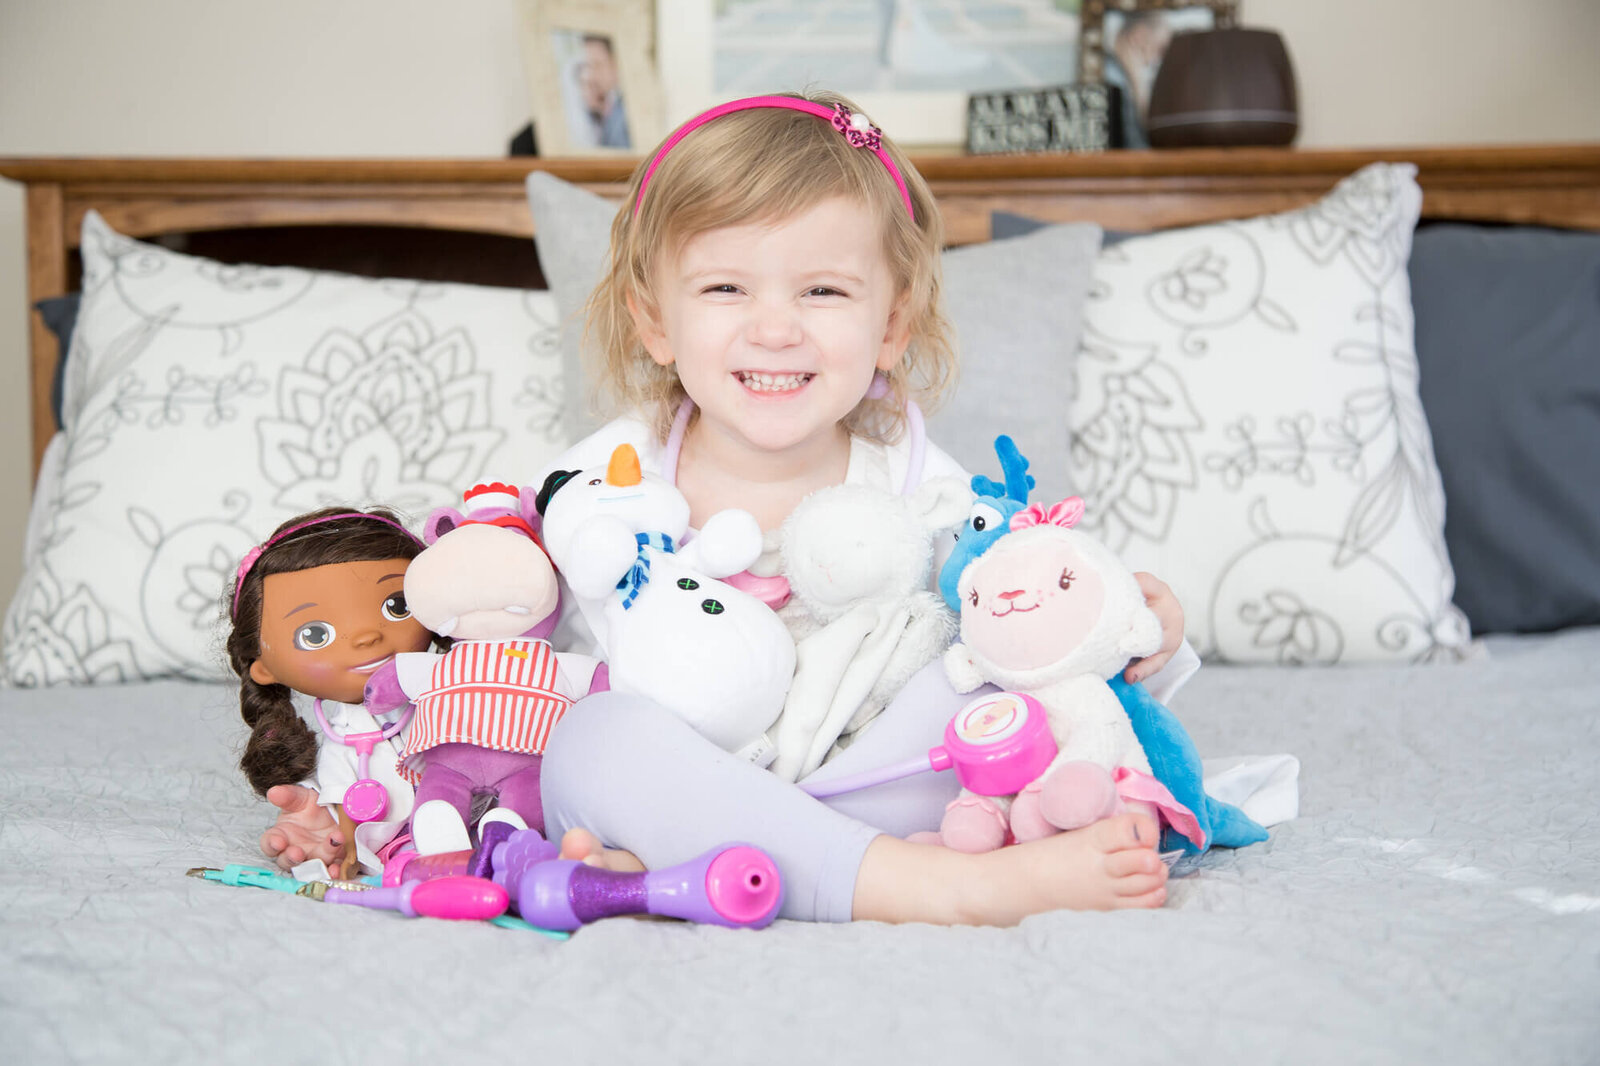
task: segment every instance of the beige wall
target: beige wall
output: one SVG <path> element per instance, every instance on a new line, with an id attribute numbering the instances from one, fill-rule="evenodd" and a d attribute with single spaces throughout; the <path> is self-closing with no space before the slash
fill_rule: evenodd
<path id="1" fill-rule="evenodd" d="M 497 156 L 527 115 L 513 0 L 285 0 L 249 5 L 216 0 L 0 0 L 0 154 Z M 1599 0 L 1242 0 L 1245 22 L 1283 31 L 1300 73 L 1304 144 L 1348 146 L 1600 139 L 1600 67 L 1589 54 L 1600 37 Z M 24 239 L 21 189 L 5 183 L 0 186 L 0 502 L 0 602 L 9 597 L 18 576 L 29 476 L 26 412 Z"/>

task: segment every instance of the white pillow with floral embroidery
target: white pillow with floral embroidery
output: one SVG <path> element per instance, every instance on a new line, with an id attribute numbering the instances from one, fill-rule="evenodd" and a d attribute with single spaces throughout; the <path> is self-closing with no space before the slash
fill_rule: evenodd
<path id="1" fill-rule="evenodd" d="M 1069 414 L 1073 481 L 1086 502 L 1085 528 L 1104 538 L 1130 564 L 1168 581 L 1185 607 L 1189 639 L 1209 658 L 1231 662 L 1329 663 L 1455 659 L 1469 646 L 1468 624 L 1451 600 L 1455 580 L 1443 537 L 1444 495 L 1419 394 L 1407 262 L 1422 197 L 1410 165 L 1375 164 L 1344 180 L 1321 201 L 1296 212 L 1131 238 L 1101 252 L 1087 305 Z"/>
<path id="2" fill-rule="evenodd" d="M 83 223 L 84 296 L 68 357 L 61 431 L 47 450 L 31 513 L 23 576 L 0 633 L 0 681 L 14 685 L 90 684 L 169 676 L 203 679 L 227 677 L 221 646 L 222 599 L 239 558 L 283 519 L 317 507 L 386 505 L 416 520 L 480 480 L 523 480 L 565 447 L 557 312 L 549 293 L 401 280 L 377 280 L 290 268 L 226 265 L 125 238 L 91 212 Z"/>

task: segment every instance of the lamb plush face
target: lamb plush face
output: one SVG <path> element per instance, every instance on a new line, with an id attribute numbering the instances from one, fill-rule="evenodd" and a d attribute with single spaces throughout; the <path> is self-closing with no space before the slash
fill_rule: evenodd
<path id="1" fill-rule="evenodd" d="M 1135 577 L 1110 551 L 1085 534 L 1059 526 L 1046 524 L 1010 532 L 964 570 L 960 581 L 962 642 L 986 665 L 986 679 L 1008 686 L 1026 677 L 1035 681 L 1053 680 L 1081 673 L 1093 673 L 1104 679 L 1116 674 L 1132 658 L 1151 654 L 1160 647 L 1160 623 L 1146 605 Z"/>
<path id="2" fill-rule="evenodd" d="M 1105 583 L 1096 569 L 1071 545 L 1058 539 L 1032 545 L 1000 543 L 972 566 L 962 607 L 963 639 L 997 665 L 1010 670 L 1034 670 L 1048 665 L 1061 657 L 1062 649 L 1080 646 L 1099 623 L 1106 606 Z"/>

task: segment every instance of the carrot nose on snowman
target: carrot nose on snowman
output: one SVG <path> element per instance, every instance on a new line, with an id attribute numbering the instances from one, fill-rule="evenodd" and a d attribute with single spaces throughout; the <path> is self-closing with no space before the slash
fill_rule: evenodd
<path id="1" fill-rule="evenodd" d="M 616 486 L 634 486 L 640 484 L 642 475 L 639 457 L 634 447 L 629 444 L 621 444 L 613 452 L 607 467 L 606 483 Z"/>

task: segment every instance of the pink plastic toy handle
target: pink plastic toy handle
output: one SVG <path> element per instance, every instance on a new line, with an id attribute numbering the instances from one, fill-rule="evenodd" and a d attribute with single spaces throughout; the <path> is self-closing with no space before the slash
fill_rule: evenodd
<path id="1" fill-rule="evenodd" d="M 409 917 L 425 916 L 453 920 L 486 920 L 498 917 L 509 907 L 509 895 L 504 887 L 488 879 L 468 876 L 449 876 L 431 880 L 406 882 L 398 886 L 357 890 L 329 888 L 323 896 L 327 902 L 398 911 Z"/>

